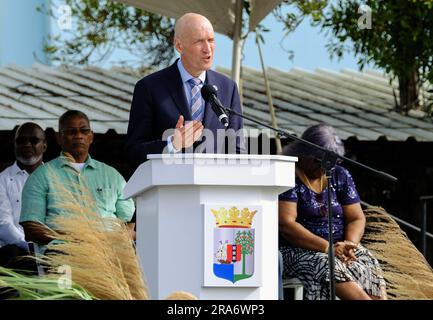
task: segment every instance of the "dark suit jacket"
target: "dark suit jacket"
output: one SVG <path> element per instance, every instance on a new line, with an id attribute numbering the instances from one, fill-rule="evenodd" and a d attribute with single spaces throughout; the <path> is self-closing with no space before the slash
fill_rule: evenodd
<path id="1" fill-rule="evenodd" d="M 167 145 L 167 140 L 162 138 L 163 132 L 168 129 L 174 129 L 180 115 L 184 116 L 185 121 L 191 120 L 191 114 L 176 61 L 172 66 L 149 75 L 138 81 L 135 87 L 130 113 L 126 145 L 127 151 L 133 165 L 137 166 L 146 160 L 148 154 L 161 154 Z M 218 97 L 224 106 L 229 107 L 241 113 L 239 93 L 235 82 L 223 75 L 208 69 L 206 76 L 206 83 L 218 86 Z M 216 136 L 217 129 L 225 129 L 222 125 L 208 103 L 206 103 L 203 121 L 204 127 L 212 131 L 215 137 L 213 150 L 206 150 L 206 152 L 225 153 L 224 141 L 217 141 Z M 229 128 L 237 131 L 243 127 L 243 120 L 239 116 L 229 115 Z M 243 139 L 237 139 L 236 146 L 236 151 L 244 150 Z"/>

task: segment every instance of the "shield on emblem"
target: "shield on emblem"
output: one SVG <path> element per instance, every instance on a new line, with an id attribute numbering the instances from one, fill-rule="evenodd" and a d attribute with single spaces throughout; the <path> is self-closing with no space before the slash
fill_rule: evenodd
<path id="1" fill-rule="evenodd" d="M 253 217 L 256 211 L 250 213 L 247 208 L 240 212 L 237 208 L 233 207 L 228 212 L 224 209 L 217 211 L 212 210 L 216 218 L 216 228 L 214 228 L 214 247 L 213 270 L 214 275 L 220 278 L 226 279 L 234 283 L 240 280 L 252 277 L 254 273 L 254 253 L 255 243 L 254 230 L 251 226 Z"/>
<path id="2" fill-rule="evenodd" d="M 218 277 L 229 280 L 233 283 L 243 279 L 250 278 L 254 272 L 254 229 L 248 228 L 214 228 L 214 261 L 213 268 L 214 274 Z"/>

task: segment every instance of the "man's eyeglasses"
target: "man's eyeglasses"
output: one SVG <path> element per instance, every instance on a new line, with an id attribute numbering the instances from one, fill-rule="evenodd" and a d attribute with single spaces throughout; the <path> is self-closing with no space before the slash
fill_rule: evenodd
<path id="1" fill-rule="evenodd" d="M 29 142 L 33 145 L 35 145 L 41 141 L 42 141 L 42 139 L 35 137 L 17 137 L 15 140 L 16 144 L 21 145 L 25 144 Z"/>
<path id="2" fill-rule="evenodd" d="M 69 128 L 61 130 L 61 132 L 67 135 L 72 136 L 78 134 L 76 133 L 80 133 L 84 135 L 88 135 L 91 131 L 91 129 L 89 128 Z"/>

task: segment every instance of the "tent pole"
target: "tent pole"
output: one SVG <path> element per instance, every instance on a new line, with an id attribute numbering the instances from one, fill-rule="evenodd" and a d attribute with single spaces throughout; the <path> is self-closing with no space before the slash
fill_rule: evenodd
<path id="1" fill-rule="evenodd" d="M 233 41 L 232 64 L 232 78 L 237 84 L 239 88 L 240 85 L 240 66 L 242 46 L 241 31 L 242 33 L 242 20 L 243 4 L 243 0 L 236 0 L 235 15 L 235 21 L 233 37 Z"/>
<path id="2" fill-rule="evenodd" d="M 262 52 L 260 42 L 259 36 L 256 31 L 256 42 L 258 49 L 264 80 L 265 84 L 266 93 L 268 100 L 268 105 L 271 117 L 271 122 L 273 127 L 278 128 L 277 120 L 273 103 L 272 95 L 269 80 L 266 69 Z M 277 154 L 281 154 L 282 152 L 282 148 L 281 141 L 278 135 L 275 135 L 275 139 L 276 149 Z"/>

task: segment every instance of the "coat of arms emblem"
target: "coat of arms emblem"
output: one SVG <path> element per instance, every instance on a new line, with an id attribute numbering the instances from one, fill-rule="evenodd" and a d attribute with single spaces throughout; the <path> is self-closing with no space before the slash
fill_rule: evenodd
<path id="1" fill-rule="evenodd" d="M 241 211 L 235 207 L 228 210 L 222 207 L 219 211 L 210 209 L 215 217 L 216 227 L 214 230 L 214 248 L 213 271 L 214 275 L 220 278 L 226 279 L 234 283 L 238 281 L 252 277 L 254 273 L 254 252 L 255 246 L 254 229 L 251 227 L 253 218 L 257 211 L 249 211 L 247 207 Z"/>

